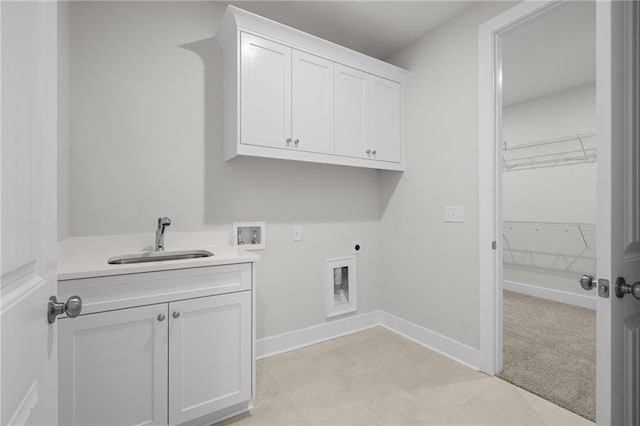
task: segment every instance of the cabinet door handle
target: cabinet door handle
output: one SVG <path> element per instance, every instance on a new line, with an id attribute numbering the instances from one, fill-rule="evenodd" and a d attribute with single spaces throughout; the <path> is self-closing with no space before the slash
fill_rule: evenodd
<path id="1" fill-rule="evenodd" d="M 288 145 L 290 144 L 292 140 L 291 138 L 287 138 L 286 140 L 286 144 Z"/>
<path id="2" fill-rule="evenodd" d="M 160 313 L 157 318 L 160 322 L 165 320 L 165 318 L 166 318 L 164 314 Z"/>
<path id="3" fill-rule="evenodd" d="M 371 150 L 369 148 L 367 151 L 366 149 L 366 154 L 370 155 L 371 154 Z"/>
<path id="4" fill-rule="evenodd" d="M 373 155 L 376 155 L 376 150 L 374 150 L 370 153 Z"/>
<path id="5" fill-rule="evenodd" d="M 174 319 L 176 319 L 180 317 L 180 313 L 176 311 L 172 313 L 172 315 Z"/>
<path id="6" fill-rule="evenodd" d="M 296 147 L 298 145 L 300 141 L 298 140 L 300 139 L 295 139 L 294 144 Z"/>

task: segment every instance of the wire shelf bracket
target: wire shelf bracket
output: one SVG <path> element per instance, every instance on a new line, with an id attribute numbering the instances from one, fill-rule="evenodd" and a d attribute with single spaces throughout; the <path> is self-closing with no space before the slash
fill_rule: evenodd
<path id="1" fill-rule="evenodd" d="M 576 164 L 592 163 L 597 160 L 597 140 L 595 132 L 588 132 L 551 139 L 547 139 L 529 143 L 510 146 L 507 141 L 503 141 L 503 171 L 527 170 Z"/>
<path id="2" fill-rule="evenodd" d="M 540 269 L 574 274 L 595 273 L 596 253 L 596 224 L 588 223 L 529 222 L 519 221 L 503 221 L 504 259 L 505 266 L 535 270 Z"/>

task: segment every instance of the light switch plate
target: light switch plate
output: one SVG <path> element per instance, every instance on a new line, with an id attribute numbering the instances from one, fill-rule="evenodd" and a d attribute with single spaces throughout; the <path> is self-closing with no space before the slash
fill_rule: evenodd
<path id="1" fill-rule="evenodd" d="M 460 223 L 464 222 L 464 206 L 445 206 L 444 222 L 455 223 Z"/>
<path id="2" fill-rule="evenodd" d="M 293 225 L 293 241 L 301 241 L 302 237 L 302 234 L 301 225 Z"/>

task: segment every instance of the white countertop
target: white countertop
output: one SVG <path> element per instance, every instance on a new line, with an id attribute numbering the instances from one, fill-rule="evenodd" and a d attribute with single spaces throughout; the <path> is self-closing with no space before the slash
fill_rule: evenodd
<path id="1" fill-rule="evenodd" d="M 242 248 L 235 247 L 229 244 L 229 234 L 225 232 L 204 232 L 168 233 L 165 237 L 165 251 L 194 250 L 209 250 L 214 256 L 202 258 L 132 264 L 110 265 L 107 260 L 113 256 L 149 253 L 152 249 L 155 238 L 153 234 L 83 237 L 77 237 L 66 239 L 58 244 L 58 280 L 66 280 L 168 270 L 252 262 L 259 261 L 259 256 Z"/>

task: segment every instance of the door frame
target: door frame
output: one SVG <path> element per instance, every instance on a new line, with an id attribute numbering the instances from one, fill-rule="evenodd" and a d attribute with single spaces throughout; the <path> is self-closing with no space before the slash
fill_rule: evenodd
<path id="1" fill-rule="evenodd" d="M 535 1 L 527 0 L 483 23 L 479 28 L 479 203 L 479 303 L 480 369 L 493 376 L 502 369 L 502 265 L 503 260 L 502 217 L 502 173 L 501 150 L 502 108 L 502 60 L 501 37 L 521 25 L 535 18 L 561 4 L 563 0 L 551 0 Z"/>
<path id="2" fill-rule="evenodd" d="M 612 290 L 615 279 L 623 270 L 624 246 L 640 238 L 640 221 L 638 213 L 640 178 L 634 174 L 640 160 L 627 133 L 632 122 L 629 93 L 633 86 L 630 77 L 618 78 L 621 66 L 626 74 L 639 59 L 630 47 L 636 17 L 632 13 L 631 2 L 617 2 L 613 0 L 596 1 L 597 132 L 600 136 L 598 162 L 598 173 L 602 174 L 598 181 L 598 250 L 597 271 L 604 284 L 609 283 Z M 479 280 L 480 369 L 494 376 L 500 370 L 502 362 L 502 228 L 502 167 L 500 149 L 502 117 L 501 37 L 518 26 L 563 3 L 562 0 L 527 0 L 482 24 L 479 28 Z M 613 335 L 613 327 L 620 325 L 622 301 L 611 296 L 597 298 L 597 373 L 596 408 L 597 422 L 603 424 L 622 424 L 624 410 L 630 406 L 628 399 L 622 392 L 620 368 L 616 368 L 612 352 L 615 348 L 618 359 L 622 342 L 618 332 Z M 617 163 L 624 148 L 626 161 L 623 167 L 615 167 Z M 611 245 L 624 240 L 624 244 Z M 611 191 L 621 187 L 623 191 Z"/>

